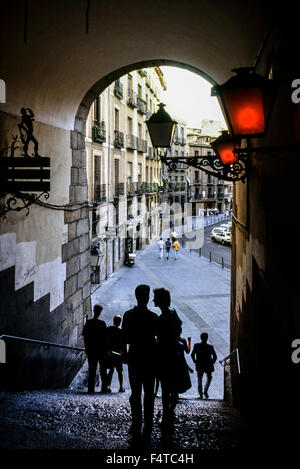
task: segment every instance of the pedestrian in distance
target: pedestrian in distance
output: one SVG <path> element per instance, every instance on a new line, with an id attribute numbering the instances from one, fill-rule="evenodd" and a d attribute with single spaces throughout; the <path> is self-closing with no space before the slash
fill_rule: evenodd
<path id="1" fill-rule="evenodd" d="M 160 238 L 159 242 L 158 240 L 159 252 L 159 258 L 162 259 L 163 259 L 163 254 L 164 246 L 165 246 L 164 242 L 162 238 Z"/>
<path id="2" fill-rule="evenodd" d="M 93 309 L 94 313 L 94 317 L 85 323 L 82 334 L 84 338 L 85 349 L 88 359 L 88 364 L 89 368 L 88 375 L 88 393 L 95 393 L 95 381 L 98 362 L 100 368 L 101 386 L 101 392 L 110 392 L 108 386 L 106 366 L 107 350 L 107 332 L 106 323 L 99 319 L 101 313 L 103 309 L 102 305 L 96 304 Z"/>
<path id="3" fill-rule="evenodd" d="M 110 388 L 114 370 L 117 371 L 119 383 L 119 392 L 125 392 L 125 388 L 123 386 L 123 365 L 126 361 L 126 345 L 124 339 L 124 335 L 122 331 L 119 327 L 122 321 L 121 315 L 115 315 L 113 319 L 113 325 L 107 328 L 107 342 L 108 356 L 107 360 L 108 376 L 108 385 Z"/>
<path id="4" fill-rule="evenodd" d="M 204 389 L 204 397 L 209 398 L 208 391 L 212 378 L 212 373 L 214 370 L 214 364 L 217 360 L 217 356 L 215 351 L 213 345 L 207 343 L 208 337 L 208 333 L 204 332 L 200 335 L 201 343 L 195 343 L 192 352 L 191 357 L 196 366 L 197 375 L 198 379 L 198 388 L 199 396 L 202 400 L 203 396 L 202 383 L 202 379 L 205 372 L 207 378 L 206 383 Z"/>
<path id="5" fill-rule="evenodd" d="M 169 258 L 170 251 L 172 244 L 170 240 L 170 238 L 167 238 L 167 239 L 165 243 L 166 255 L 166 259 L 170 259 Z"/>
<path id="6" fill-rule="evenodd" d="M 156 340 L 158 324 L 158 318 L 157 314 L 149 310 L 147 306 L 149 300 L 150 286 L 141 284 L 136 287 L 135 293 L 137 304 L 134 308 L 126 312 L 123 317 L 122 330 L 125 336 L 125 341 L 129 346 L 127 357 L 129 379 L 131 390 L 130 402 L 132 419 L 131 432 L 133 438 L 137 438 L 141 435 L 141 431 L 144 415 L 144 437 L 150 437 L 152 430 L 154 406 L 154 384 L 156 372 L 156 351 L 157 347 Z M 142 389 L 144 393 L 143 407 L 142 405 Z"/>
<path id="7" fill-rule="evenodd" d="M 178 254 L 180 247 L 178 240 L 177 239 L 173 242 L 173 245 L 174 257 L 176 261 L 178 258 Z"/>
<path id="8" fill-rule="evenodd" d="M 175 229 L 173 229 L 170 234 L 171 235 L 172 243 L 173 244 L 176 239 L 177 241 L 178 236 L 177 231 L 176 233 Z"/>

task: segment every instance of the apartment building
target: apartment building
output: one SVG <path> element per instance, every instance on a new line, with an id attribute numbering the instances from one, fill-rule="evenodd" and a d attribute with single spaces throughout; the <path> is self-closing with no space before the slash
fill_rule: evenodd
<path id="1" fill-rule="evenodd" d="M 227 182 L 210 175 L 190 166 L 189 171 L 189 177 L 191 186 L 190 201 L 192 204 L 192 211 L 193 215 L 199 215 L 198 211 L 197 204 L 201 203 L 206 214 L 212 210 L 222 213 L 231 208 L 232 190 L 232 182 Z M 218 132 L 223 128 L 215 121 L 210 121 L 206 120 L 201 122 L 201 129 L 189 129 L 187 135 L 187 139 L 189 150 L 189 156 L 209 157 L 215 156 L 210 143 L 217 138 Z"/>
<path id="2" fill-rule="evenodd" d="M 159 236 L 161 228 L 161 220 L 159 208 L 160 198 L 159 191 L 162 185 L 161 176 L 161 164 L 153 149 L 145 122 L 153 112 L 157 111 L 157 105 L 160 101 L 162 91 L 166 89 L 163 74 L 159 67 L 133 71 L 121 77 L 113 83 L 94 101 L 89 113 L 86 130 L 87 175 L 88 181 L 88 198 L 90 205 L 90 234 L 92 250 L 92 283 L 101 283 L 123 264 L 126 252 L 135 252 L 142 249 Z"/>

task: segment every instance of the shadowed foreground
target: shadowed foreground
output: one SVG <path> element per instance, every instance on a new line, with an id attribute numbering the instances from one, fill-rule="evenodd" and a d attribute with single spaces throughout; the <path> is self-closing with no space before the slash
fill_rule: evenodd
<path id="1" fill-rule="evenodd" d="M 130 448 L 131 442 L 128 433 L 131 421 L 128 394 L 94 395 L 81 394 L 63 390 L 56 391 L 27 392 L 6 394 L 0 404 L 0 419 L 2 423 L 0 433 L 0 448 L 15 449 L 91 449 L 122 450 Z M 209 400 L 205 401 L 181 399 L 176 408 L 176 418 L 174 436 L 162 442 L 159 422 L 161 409 L 161 399 L 157 398 L 155 402 L 155 423 L 149 449 L 173 449 L 177 452 L 191 450 L 230 450 L 239 449 L 245 446 L 245 428 L 238 416 L 233 409 L 221 401 L 215 400 Z"/>

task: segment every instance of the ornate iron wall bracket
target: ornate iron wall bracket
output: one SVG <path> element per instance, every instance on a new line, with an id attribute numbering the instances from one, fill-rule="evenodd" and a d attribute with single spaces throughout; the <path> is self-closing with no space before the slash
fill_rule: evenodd
<path id="1" fill-rule="evenodd" d="M 212 156 L 207 156 L 203 157 L 197 156 L 182 156 L 174 157 L 164 155 L 160 157 L 162 162 L 171 170 L 176 170 L 178 164 L 182 163 L 183 164 L 194 167 L 220 179 L 230 181 L 240 181 L 244 182 L 248 175 L 250 170 L 248 159 L 243 153 L 235 164 L 223 165 L 219 158 Z"/>
<path id="2" fill-rule="evenodd" d="M 1 215 L 5 215 L 7 213 L 11 211 L 15 211 L 19 212 L 24 209 L 27 209 L 26 217 L 29 213 L 29 208 L 32 204 L 37 203 L 43 196 L 46 200 L 50 197 L 48 192 L 44 192 L 37 195 L 27 193 L 17 192 L 12 194 L 0 194 L 1 197 L 3 197 L 3 200 L 1 208 Z"/>

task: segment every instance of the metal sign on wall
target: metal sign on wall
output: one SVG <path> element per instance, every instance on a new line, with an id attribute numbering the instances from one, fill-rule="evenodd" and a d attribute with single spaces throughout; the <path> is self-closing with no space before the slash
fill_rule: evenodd
<path id="1" fill-rule="evenodd" d="M 18 125 L 19 135 L 13 135 L 11 145 L 1 151 L 0 164 L 0 194 L 4 200 L 2 204 L 2 214 L 12 211 L 19 211 L 26 208 L 28 215 L 29 211 L 28 206 L 38 201 L 42 196 L 48 199 L 50 188 L 50 158 L 40 156 L 38 150 L 39 144 L 33 133 L 33 129 L 34 115 L 31 109 L 22 107 L 21 112 L 21 121 Z M 33 153 L 29 154 L 30 148 L 33 148 Z M 41 192 L 37 195 L 33 192 Z"/>

